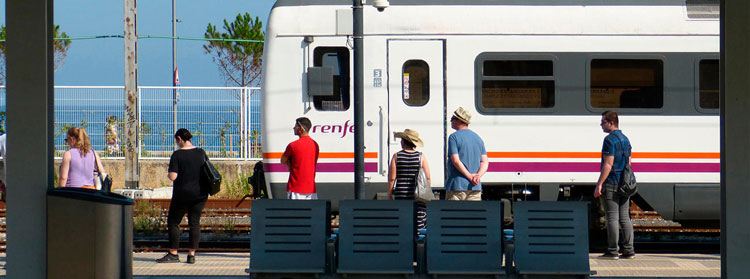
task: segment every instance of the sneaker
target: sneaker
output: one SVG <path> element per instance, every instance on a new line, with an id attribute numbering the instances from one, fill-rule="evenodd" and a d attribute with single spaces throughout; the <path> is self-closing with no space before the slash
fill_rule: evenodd
<path id="1" fill-rule="evenodd" d="M 157 263 L 176 263 L 180 262 L 179 257 L 178 255 L 174 255 L 170 253 L 167 253 L 166 255 L 161 258 L 157 259 L 156 260 Z"/>
<path id="2" fill-rule="evenodd" d="M 194 264 L 195 262 L 195 256 L 193 255 L 188 255 L 187 257 L 187 261 L 185 261 L 189 264 Z"/>
<path id="3" fill-rule="evenodd" d="M 622 253 L 624 254 L 620 257 L 623 259 L 633 259 L 635 258 L 635 254 L 630 254 Z"/>
<path id="4" fill-rule="evenodd" d="M 603 259 L 616 260 L 620 259 L 619 258 L 618 254 L 611 253 L 607 252 L 597 258 Z"/>

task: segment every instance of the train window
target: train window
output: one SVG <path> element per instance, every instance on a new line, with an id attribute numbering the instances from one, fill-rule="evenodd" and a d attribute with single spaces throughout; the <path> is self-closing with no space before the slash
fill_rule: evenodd
<path id="1" fill-rule="evenodd" d="M 334 94 L 331 96 L 317 96 L 313 97 L 313 102 L 316 109 L 323 111 L 347 111 L 350 105 L 350 72 L 349 67 L 350 63 L 349 56 L 349 50 L 345 47 L 315 47 L 314 54 L 313 65 L 319 67 L 329 67 L 333 69 L 333 86 Z"/>
<path id="2" fill-rule="evenodd" d="M 553 76 L 553 65 L 552 61 L 546 61 L 542 60 L 534 61 L 508 60 L 488 60 L 483 63 L 484 76 Z"/>
<path id="3" fill-rule="evenodd" d="M 410 106 L 424 106 L 429 100 L 430 87 L 429 84 L 429 66 L 424 60 L 408 60 L 403 64 L 402 75 L 402 98 L 405 103 Z"/>
<path id="4" fill-rule="evenodd" d="M 555 106 L 555 82 L 553 70 L 553 61 L 549 60 L 485 60 L 482 64 L 482 72 L 480 104 L 482 109 L 498 109 L 519 108 L 523 109 L 536 108 L 550 108 Z"/>
<path id="5" fill-rule="evenodd" d="M 699 100 L 700 108 L 707 109 L 718 109 L 720 105 L 719 97 L 720 77 L 719 59 L 708 59 L 699 61 Z"/>
<path id="6" fill-rule="evenodd" d="M 590 75 L 590 105 L 595 108 L 661 108 L 663 104 L 663 61 L 655 59 L 592 59 Z"/>

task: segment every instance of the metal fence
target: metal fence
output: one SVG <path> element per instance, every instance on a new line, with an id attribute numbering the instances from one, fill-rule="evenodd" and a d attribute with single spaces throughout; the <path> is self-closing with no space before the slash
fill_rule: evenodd
<path id="1" fill-rule="evenodd" d="M 140 86 L 138 90 L 139 98 L 138 108 L 139 150 L 142 159 L 167 159 L 175 148 L 173 135 L 176 128 L 187 128 L 193 135 L 192 143 L 206 150 L 211 158 L 235 160 L 259 159 L 261 155 L 260 128 L 260 87 L 168 87 Z M 125 123 L 125 92 L 123 86 L 55 86 L 55 127 L 54 138 L 57 158 L 68 148 L 64 140 L 66 131 L 73 126 L 84 127 L 88 133 L 93 147 L 102 157 L 115 158 L 122 158 L 125 138 L 122 134 Z M 0 86 L 0 111 L 6 111 L 6 89 Z"/>

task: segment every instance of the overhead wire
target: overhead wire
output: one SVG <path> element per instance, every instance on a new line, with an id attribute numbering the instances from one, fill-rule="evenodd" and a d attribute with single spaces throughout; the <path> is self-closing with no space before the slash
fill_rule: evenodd
<path id="1" fill-rule="evenodd" d="M 171 39 L 182 40 L 205 41 L 215 41 L 238 42 L 261 43 L 265 42 L 262 40 L 240 39 L 211 38 L 191 37 L 170 36 L 150 35 L 140 35 L 136 37 L 139 39 Z M 124 38 L 124 35 L 98 35 L 96 36 L 90 36 L 68 37 L 62 37 L 54 38 L 54 40 L 68 40 L 70 41 L 77 40 L 108 39 L 109 38 Z M 0 42 L 7 42 L 3 38 Z"/>

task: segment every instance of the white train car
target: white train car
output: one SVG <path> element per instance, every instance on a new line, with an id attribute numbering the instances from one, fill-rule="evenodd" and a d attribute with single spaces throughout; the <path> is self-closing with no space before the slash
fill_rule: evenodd
<path id="1" fill-rule="evenodd" d="M 633 144 L 633 165 L 641 190 L 635 201 L 643 208 L 656 210 L 667 220 L 719 220 L 719 29 L 718 6 L 690 0 L 623 1 L 607 0 L 461 0 L 390 0 L 391 6 L 381 12 L 366 4 L 364 11 L 364 47 L 365 187 L 369 199 L 386 190 L 388 161 L 400 148 L 399 140 L 393 138 L 393 131 L 416 129 L 426 144 L 423 148 L 432 170 L 433 186 L 437 192 L 443 188 L 451 112 L 461 105 L 473 114 L 471 128 L 484 139 L 490 160 L 489 172 L 483 177 L 484 199 L 537 200 L 590 199 L 599 171 L 603 134 L 598 123 L 603 111 L 613 109 L 620 113 L 621 128 Z M 319 197 L 334 200 L 353 198 L 353 91 L 352 12 L 350 0 L 279 0 L 271 11 L 266 35 L 262 91 L 262 139 L 267 187 L 273 198 L 282 197 L 289 174 L 279 160 L 287 144 L 297 138 L 292 133 L 295 117 L 306 116 L 314 122 L 311 135 L 321 146 L 316 179 Z M 322 82 L 322 87 L 309 88 L 309 82 Z"/>

